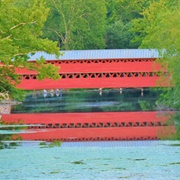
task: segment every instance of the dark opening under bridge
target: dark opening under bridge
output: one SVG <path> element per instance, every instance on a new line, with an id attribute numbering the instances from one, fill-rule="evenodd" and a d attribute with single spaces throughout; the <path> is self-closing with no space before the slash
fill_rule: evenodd
<path id="1" fill-rule="evenodd" d="M 37 72 L 24 69 L 17 69 L 16 72 L 20 75 L 22 80 L 18 87 L 27 90 L 36 90 L 61 88 L 65 89 L 78 88 L 134 88 L 163 87 L 169 86 L 169 76 L 167 71 L 161 69 L 160 64 L 154 61 L 159 57 L 157 50 L 144 50 L 93 50 L 71 51 L 64 51 L 64 54 L 59 61 L 54 55 L 50 55 L 43 53 L 37 53 L 30 57 L 30 61 L 35 62 L 36 58 L 44 57 L 47 63 L 53 64 L 56 66 L 60 66 L 60 71 L 61 79 L 54 81 L 50 79 L 46 79 L 42 81 L 38 81 L 37 76 Z M 172 133 L 175 132 L 175 128 L 173 124 L 169 125 L 167 124 L 168 116 L 154 112 L 102 112 L 98 113 L 58 113 L 22 114 L 13 114 L 3 115 L 2 118 L 7 124 L 11 122 L 18 123 L 19 118 L 25 124 L 29 126 L 25 133 L 20 134 L 24 140 L 44 140 L 51 141 L 55 140 L 68 141 L 85 141 L 108 140 L 133 140 L 158 139 L 160 134 L 167 137 Z M 160 81 L 162 77 L 164 81 Z"/>

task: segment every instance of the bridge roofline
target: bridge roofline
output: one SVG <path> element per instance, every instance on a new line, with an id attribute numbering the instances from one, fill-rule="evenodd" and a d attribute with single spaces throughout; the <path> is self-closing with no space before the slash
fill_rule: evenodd
<path id="1" fill-rule="evenodd" d="M 29 61 L 33 61 L 41 57 L 42 56 L 47 60 L 79 60 L 106 59 L 132 59 L 145 58 L 143 59 L 152 58 L 160 58 L 160 56 L 157 50 L 153 49 L 105 49 L 101 50 L 73 50 L 59 51 L 64 54 L 62 55 L 57 59 L 57 58 L 54 54 L 50 54 L 43 52 L 38 52 L 33 55 L 29 55 Z"/>

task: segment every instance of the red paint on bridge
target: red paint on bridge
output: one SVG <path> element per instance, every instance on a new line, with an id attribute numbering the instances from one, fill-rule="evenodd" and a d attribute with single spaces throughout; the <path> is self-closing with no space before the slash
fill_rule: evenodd
<path id="1" fill-rule="evenodd" d="M 71 78 L 55 80 L 55 81 L 48 79 L 41 81 L 36 80 L 32 79 L 28 80 L 22 80 L 21 84 L 20 84 L 16 87 L 28 90 L 32 90 L 51 89 L 62 88 L 66 89 L 73 88 L 134 88 L 157 87 L 158 83 L 159 77 L 130 77 L 116 78 L 110 77 L 108 78 L 101 78 L 97 79 L 89 78 L 79 78 L 75 79 Z M 169 82 L 160 82 L 161 86 L 164 87 L 168 86 Z"/>
<path id="2" fill-rule="evenodd" d="M 144 112 L 102 112 L 100 113 L 60 113 L 38 114 L 11 114 L 2 116 L 3 121 L 9 124 L 10 122 L 18 123 L 18 120 L 20 120 L 25 124 L 31 125 L 28 129 L 26 133 L 20 134 L 24 140 L 43 140 L 52 141 L 57 139 L 64 141 L 73 141 L 96 140 L 112 140 L 149 139 L 158 139 L 162 135 L 168 137 L 171 133 L 175 132 L 175 128 L 173 125 L 168 127 L 166 122 L 169 118 L 170 113 Z M 35 128 L 34 125 L 39 125 Z"/>
<path id="3" fill-rule="evenodd" d="M 126 61 L 121 59 L 118 59 L 114 60 L 104 60 L 104 62 L 101 61 L 103 60 L 99 60 L 93 61 L 94 60 L 89 61 L 85 60 L 66 60 L 60 61 L 62 60 L 56 61 L 47 61 L 47 63 L 52 64 L 60 68 L 60 73 L 80 73 L 99 72 L 155 72 L 160 71 L 160 64 L 155 62 L 155 59 L 134 59 L 133 62 Z M 37 74 L 37 72 L 35 71 L 31 71 L 26 69 L 20 68 L 22 69 L 16 69 L 16 71 L 17 73 L 22 75 L 25 74 Z"/>
<path id="4" fill-rule="evenodd" d="M 166 127 L 136 127 L 132 128 L 132 127 L 111 128 L 83 128 L 59 129 L 55 129 L 37 130 L 33 130 L 31 134 L 31 130 L 28 132 L 24 134 L 20 134 L 23 140 L 39 140 L 52 141 L 56 140 L 67 141 L 87 141 L 108 140 L 146 140 L 159 139 L 162 135 L 162 137 L 166 137 L 170 136 L 171 133 L 175 132 L 175 130 L 174 126 L 170 126 Z"/>
<path id="5" fill-rule="evenodd" d="M 153 87 L 160 86 L 164 87 L 169 86 L 168 77 L 166 72 L 164 71 L 165 78 L 161 82 L 159 81 L 160 77 L 158 73 L 160 70 L 160 64 L 155 62 L 155 58 L 149 59 L 143 58 L 145 59 L 107 59 L 85 60 L 57 60 L 47 61 L 47 63 L 50 63 L 61 68 L 59 72 L 62 79 L 56 80 L 46 79 L 40 82 L 37 78 L 37 72 L 24 69 L 16 69 L 16 73 L 22 76 L 21 83 L 16 87 L 28 90 L 34 90 L 64 88 L 68 88 L 66 89 L 73 88 L 134 88 Z"/>
<path id="6" fill-rule="evenodd" d="M 77 123 L 106 122 L 160 122 L 164 122 L 168 120 L 171 113 L 167 113 L 147 112 L 92 112 L 88 113 L 43 113 L 37 114 L 39 113 L 29 114 L 4 114 L 2 117 L 3 121 L 7 123 L 13 122 L 18 124 L 18 120 L 22 120 L 24 124 L 46 124 L 53 123 L 51 124 L 62 123 Z"/>

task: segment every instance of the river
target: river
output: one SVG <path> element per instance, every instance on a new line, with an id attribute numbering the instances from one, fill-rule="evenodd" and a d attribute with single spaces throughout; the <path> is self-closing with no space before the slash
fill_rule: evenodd
<path id="1" fill-rule="evenodd" d="M 4 180 L 8 179 L 12 180 L 17 179 L 24 180 L 53 179 L 98 180 L 105 180 L 109 179 L 114 180 L 118 179 L 137 180 L 180 180 L 180 151 L 179 149 L 180 141 L 119 141 L 85 142 L 65 142 L 59 147 L 55 147 L 51 148 L 47 147 L 43 147 L 38 144 L 41 142 L 27 142 L 23 141 L 16 147 L 11 146 L 11 149 L 5 148 L 0 150 L 0 179 Z M 140 90 L 130 89 L 123 90 L 122 95 L 118 90 L 106 89 L 100 95 L 98 90 L 79 90 L 67 91 L 63 90 L 61 96 L 51 95 L 49 94 L 44 98 L 42 92 L 35 92 L 32 94 L 27 95 L 26 99 L 19 105 L 14 106 L 11 113 L 26 113 L 77 112 L 99 112 L 128 111 L 151 111 L 157 109 L 155 102 L 158 96 L 157 92 L 146 89 L 142 97 Z"/>
<path id="2" fill-rule="evenodd" d="M 60 147 L 46 148 L 40 148 L 37 142 L 25 142 L 20 146 L 15 149 L 4 149 L 0 151 L 0 179 L 19 179 L 23 180 L 30 179 L 30 180 L 37 179 L 66 179 L 89 180 L 93 179 L 98 180 L 103 180 L 110 179 L 114 180 L 118 179 L 141 180 L 149 180 L 153 179 L 158 180 L 176 180 L 180 179 L 180 153 L 179 149 L 180 141 L 112 141 L 110 142 L 73 142 L 63 143 Z"/>
<path id="3" fill-rule="evenodd" d="M 15 105 L 12 110 L 12 113 L 45 113 L 50 112 L 48 113 L 59 112 L 112 112 L 117 111 L 115 112 L 132 111 L 151 111 L 158 110 L 155 102 L 156 102 L 160 93 L 159 90 L 149 89 L 148 88 L 143 90 L 143 96 L 140 89 L 123 89 L 121 94 L 119 89 L 103 89 L 101 94 L 98 89 L 84 89 L 62 90 L 62 93 L 57 96 L 55 93 L 51 93 L 48 90 L 45 94 L 41 91 L 30 92 L 22 103 L 23 104 Z"/>

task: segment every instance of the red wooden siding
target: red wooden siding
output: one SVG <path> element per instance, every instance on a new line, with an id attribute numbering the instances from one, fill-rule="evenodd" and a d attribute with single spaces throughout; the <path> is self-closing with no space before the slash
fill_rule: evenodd
<path id="1" fill-rule="evenodd" d="M 170 113 L 166 114 L 160 114 L 156 112 L 102 112 L 98 113 L 60 113 L 38 114 L 15 114 L 3 115 L 1 119 L 7 123 L 13 122 L 18 124 L 18 120 L 21 120 L 23 124 L 27 124 L 32 126 L 29 126 L 26 133 L 20 134 L 24 140 L 41 140 L 52 141 L 57 139 L 64 141 L 73 141 L 96 140 L 128 140 L 132 139 L 136 140 L 141 139 L 157 139 L 161 136 L 158 135 L 163 135 L 163 137 L 168 137 L 171 133 L 175 132 L 175 128 L 173 125 L 169 126 L 166 122 L 169 118 Z M 34 125 L 39 125 L 35 128 Z"/>
<path id="2" fill-rule="evenodd" d="M 47 63 L 50 63 L 60 67 L 60 71 L 61 79 L 55 81 L 50 79 L 46 79 L 42 81 L 37 81 L 37 72 L 24 69 L 17 69 L 16 72 L 21 75 L 22 82 L 16 87 L 28 90 L 34 90 L 64 88 L 142 88 L 144 87 L 169 86 L 168 75 L 164 69 L 164 76 L 167 78 L 160 83 L 158 82 L 159 78 L 160 64 L 153 62 L 156 60 L 152 58 L 153 59 L 108 59 L 86 60 L 57 60 L 47 61 Z"/>
<path id="3" fill-rule="evenodd" d="M 57 129 L 35 130 L 31 131 L 30 129 L 29 133 L 21 134 L 19 135 L 21 136 L 23 140 L 42 140 L 51 141 L 55 140 L 68 141 L 87 141 L 108 140 L 146 140 L 159 139 L 161 136 L 166 137 L 170 136 L 171 133 L 175 132 L 175 130 L 174 126 L 169 126 L 167 127 L 137 127 L 131 128 L 133 127 L 112 128 L 107 128 L 109 129 L 103 128 L 87 128 Z"/>

